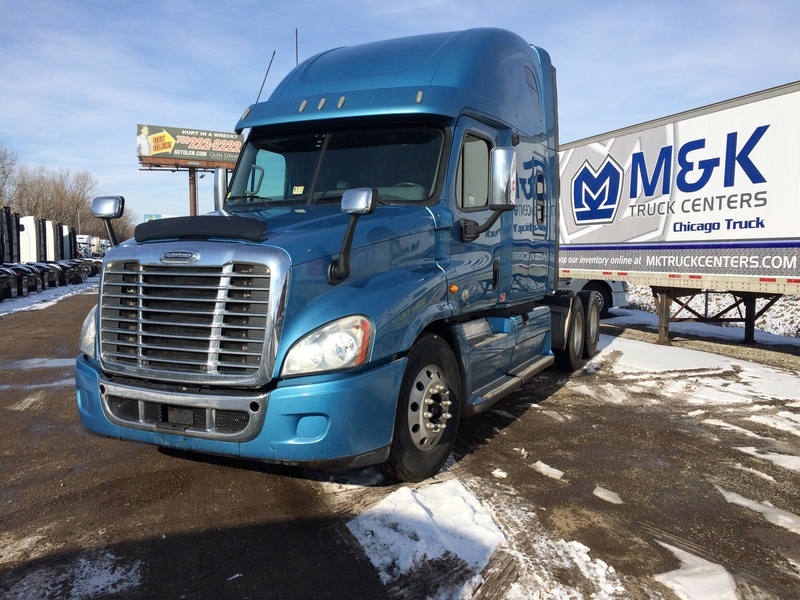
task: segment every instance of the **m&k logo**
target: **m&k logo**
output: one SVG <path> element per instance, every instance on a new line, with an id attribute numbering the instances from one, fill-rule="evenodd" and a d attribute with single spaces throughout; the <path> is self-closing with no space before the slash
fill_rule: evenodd
<path id="1" fill-rule="evenodd" d="M 573 178 L 571 184 L 571 196 L 573 213 L 577 224 L 600 224 L 613 222 L 622 195 L 623 175 L 623 170 L 611 156 L 607 156 L 600 168 L 596 170 L 586 160 Z"/>

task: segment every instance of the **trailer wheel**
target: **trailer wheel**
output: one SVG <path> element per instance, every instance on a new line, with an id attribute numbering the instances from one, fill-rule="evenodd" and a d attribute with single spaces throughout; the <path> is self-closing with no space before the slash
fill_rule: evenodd
<path id="1" fill-rule="evenodd" d="M 585 361 L 583 356 L 585 332 L 583 303 L 580 297 L 575 297 L 570 314 L 567 335 L 567 342 L 565 350 L 554 350 L 555 364 L 561 370 L 572 372 L 577 370 L 582 367 Z"/>
<path id="2" fill-rule="evenodd" d="M 580 298 L 583 304 L 584 320 L 584 347 L 582 357 L 588 359 L 596 354 L 599 340 L 600 314 L 599 301 L 597 293 L 587 290 L 583 290 L 576 295 Z"/>
<path id="3" fill-rule="evenodd" d="M 412 346 L 401 385 L 398 400 L 393 439 L 388 460 L 378 468 L 389 477 L 401 481 L 418 482 L 434 475 L 442 468 L 452 449 L 460 418 L 462 396 L 460 375 L 457 361 L 450 348 L 438 335 L 425 335 Z"/>
<path id="4" fill-rule="evenodd" d="M 600 318 L 606 318 L 610 316 L 610 310 L 612 303 L 612 299 L 610 291 L 603 285 L 595 282 L 590 282 L 585 285 L 582 291 L 590 291 L 595 292 L 598 296 Z"/>

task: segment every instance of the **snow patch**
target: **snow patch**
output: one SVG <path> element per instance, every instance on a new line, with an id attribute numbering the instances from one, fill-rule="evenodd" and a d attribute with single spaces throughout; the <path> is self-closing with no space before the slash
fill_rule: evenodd
<path id="1" fill-rule="evenodd" d="M 775 478 L 769 475 L 754 469 L 746 467 L 742 465 L 737 463 L 734 467 L 744 472 L 750 473 L 754 475 L 772 483 L 776 483 Z"/>
<path id="2" fill-rule="evenodd" d="M 681 567 L 677 570 L 654 576 L 655 580 L 669 588 L 682 600 L 738 600 L 735 581 L 731 575 L 721 566 L 659 541 L 658 543 L 674 554 L 681 562 Z"/>
<path id="3" fill-rule="evenodd" d="M 547 410 L 542 410 L 542 414 L 558 422 L 565 422 L 566 420 L 561 414 L 555 411 Z"/>
<path id="4" fill-rule="evenodd" d="M 763 415 L 749 416 L 749 420 L 796 436 L 800 436 L 800 422 L 798 422 L 798 416 L 783 410 L 776 415 Z"/>
<path id="5" fill-rule="evenodd" d="M 753 447 L 737 447 L 736 449 L 752 456 L 770 461 L 776 465 L 786 469 L 800 472 L 800 456 L 788 455 L 759 450 Z"/>
<path id="6" fill-rule="evenodd" d="M 429 563 L 441 561 L 449 565 L 446 570 L 464 568 L 471 576 L 464 578 L 468 581 L 455 594 L 451 588 L 439 592 L 451 595 L 442 597 L 467 597 L 460 594 L 473 588 L 483 580 L 474 581 L 499 546 L 506 541 L 506 536 L 494 521 L 489 511 L 481 505 L 480 501 L 456 479 L 412 490 L 407 487 L 400 488 L 360 515 L 348 522 L 347 527 L 360 543 L 384 584 L 390 583 L 413 570 L 417 571 Z"/>
<path id="7" fill-rule="evenodd" d="M 618 494 L 612 491 L 606 489 L 600 486 L 598 486 L 594 489 L 593 494 L 594 496 L 607 502 L 614 504 L 624 504 L 624 502 Z"/>
<path id="8" fill-rule="evenodd" d="M 596 396 L 595 391 L 587 385 L 583 384 L 577 385 L 571 385 L 570 390 L 576 393 L 587 396 L 591 398 L 595 398 Z"/>
<path id="9" fill-rule="evenodd" d="M 8 299 L 4 300 L 0 305 L 0 315 L 9 314 L 33 310 L 41 310 L 52 306 L 59 301 L 68 297 L 93 291 L 96 292 L 99 286 L 99 275 L 88 279 L 84 284 L 76 286 L 72 285 L 55 288 L 51 288 L 25 297 L 20 296 L 16 298 Z"/>
<path id="10" fill-rule="evenodd" d="M 46 566 L 27 575 L 8 590 L 8 598 L 65 598 L 76 599 L 102 597 L 129 592 L 140 585 L 140 561 L 125 566 L 115 555 L 105 551 L 97 551 L 89 555 L 80 556 L 65 564 Z"/>
<path id="11" fill-rule="evenodd" d="M 794 514 L 775 507 L 767 502 L 758 502 L 744 497 L 736 493 L 725 490 L 719 486 L 715 486 L 718 491 L 724 497 L 727 502 L 738 505 L 753 511 L 761 513 L 766 520 L 795 534 L 800 534 L 800 516 Z"/>
<path id="12" fill-rule="evenodd" d="M 730 431 L 739 433 L 745 436 L 763 440 L 768 439 L 744 428 L 739 427 L 717 419 L 705 419 L 703 422 L 707 424 L 716 426 Z"/>
<path id="13" fill-rule="evenodd" d="M 564 472 L 549 466 L 541 461 L 537 461 L 537 462 L 531 466 L 534 470 L 546 476 L 557 480 L 561 480 L 564 475 Z"/>

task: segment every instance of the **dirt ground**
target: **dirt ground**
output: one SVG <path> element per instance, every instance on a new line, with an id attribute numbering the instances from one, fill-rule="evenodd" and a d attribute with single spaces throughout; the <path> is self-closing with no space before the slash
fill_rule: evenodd
<path id="1" fill-rule="evenodd" d="M 325 472 L 161 451 L 156 448 L 90 436 L 79 424 L 72 381 L 80 325 L 95 300 L 93 293 L 69 297 L 51 308 L 0 316 L 0 413 L 5 424 L 0 451 L 0 597 L 63 597 L 76 592 L 76 580 L 82 580 L 83 597 L 198 598 L 425 598 L 432 573 L 415 574 L 400 587 L 386 588 L 344 523 L 399 487 L 386 482 L 341 486 L 336 483 L 357 481 L 364 473 Z M 740 598 L 800 598 L 800 536 L 725 498 L 751 498 L 792 515 L 800 514 L 799 474 L 742 452 L 737 430 L 711 427 L 692 415 L 691 404 L 656 402 L 659 383 L 628 390 L 625 400 L 615 403 L 585 392 L 585 386 L 604 391 L 617 384 L 610 360 L 599 368 L 570 375 L 551 370 L 485 414 L 462 423 L 449 477 L 456 477 L 487 502 L 510 536 L 509 546 L 493 559 L 477 598 L 503 598 L 514 581 L 545 565 L 537 565 L 538 535 L 578 541 L 615 569 L 630 598 L 675 598 L 671 591 L 653 580 L 653 575 L 677 569 L 680 563 L 664 543 L 723 566 L 735 578 Z M 672 343 L 800 372 L 800 356 L 792 349 L 769 349 L 678 338 Z M 800 440 L 793 434 L 765 430 L 760 450 L 800 457 Z M 593 592 L 575 570 L 566 567 L 553 575 L 588 596 Z M 654 341 L 654 333 L 602 325 L 603 333 Z M 111 572 L 122 583 L 130 571 L 132 585 L 105 586 L 101 574 Z M 598 498 L 598 486 L 624 497 L 624 505 Z M 567 474 L 556 480 L 533 467 L 539 462 Z M 747 415 L 726 408 L 726 423 L 743 422 Z M 735 381 L 735 368 L 713 375 Z M 439 571 L 435 577 L 458 576 Z"/>

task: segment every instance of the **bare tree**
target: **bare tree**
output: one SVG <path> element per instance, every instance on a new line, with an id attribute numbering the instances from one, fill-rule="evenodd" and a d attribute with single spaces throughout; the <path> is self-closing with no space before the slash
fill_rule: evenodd
<path id="1" fill-rule="evenodd" d="M 108 237 L 104 222 L 91 216 L 91 202 L 98 183 L 89 171 L 80 171 L 74 174 L 66 169 L 53 170 L 42 166 L 34 168 L 18 164 L 16 153 L 0 145 L 0 206 L 9 206 L 12 210 L 23 216 L 34 216 L 74 228 L 76 233 L 92 235 L 103 238 Z M 131 238 L 135 226 L 130 215 L 125 215 L 114 223 L 115 231 L 119 240 Z"/>
<path id="2" fill-rule="evenodd" d="M 17 153 L 1 145 L 0 146 L 0 206 L 4 206 L 9 205 L 12 197 L 15 184 L 14 176 L 17 169 Z"/>

